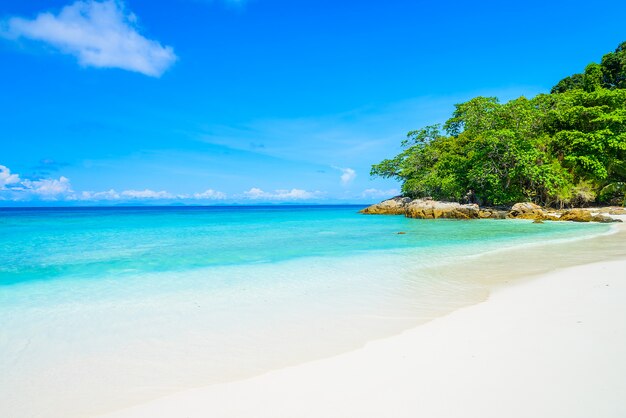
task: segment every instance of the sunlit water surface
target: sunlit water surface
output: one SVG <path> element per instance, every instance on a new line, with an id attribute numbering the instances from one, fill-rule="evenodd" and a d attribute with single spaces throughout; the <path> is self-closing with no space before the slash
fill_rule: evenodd
<path id="1" fill-rule="evenodd" d="M 81 417 L 114 410 L 187 388 L 227 381 L 353 349 L 373 339 L 388 336 L 486 297 L 491 285 L 527 271 L 533 273 L 598 257 L 593 245 L 611 248 L 608 225 L 486 220 L 477 221 L 415 220 L 397 216 L 364 216 L 353 206 L 297 207 L 24 209 L 0 209 L 0 417 Z M 542 245 L 569 243 L 569 256 L 554 258 Z M 526 259 L 510 255 L 525 251 L 530 255 Z"/>

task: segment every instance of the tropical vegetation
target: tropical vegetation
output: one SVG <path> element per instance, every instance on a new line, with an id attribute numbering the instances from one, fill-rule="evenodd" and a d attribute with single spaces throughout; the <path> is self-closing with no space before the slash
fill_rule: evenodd
<path id="1" fill-rule="evenodd" d="M 457 105 L 452 115 L 443 126 L 434 125 L 410 132 L 402 143 L 402 153 L 372 166 L 371 175 L 402 181 L 402 194 L 411 197 L 431 197 L 438 200 L 467 201 L 496 206 L 523 201 L 531 201 L 544 206 L 562 207 L 595 204 L 626 204 L 626 41 L 613 52 L 604 55 L 600 64 L 590 63 L 582 73 L 566 77 L 553 87 L 550 94 L 541 94 L 529 99 L 521 97 L 502 104 L 495 97 L 478 97 Z"/>

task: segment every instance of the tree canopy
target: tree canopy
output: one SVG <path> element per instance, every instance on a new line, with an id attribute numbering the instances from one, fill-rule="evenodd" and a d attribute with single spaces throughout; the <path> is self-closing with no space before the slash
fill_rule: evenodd
<path id="1" fill-rule="evenodd" d="M 626 41 L 614 51 L 604 56 L 600 64 L 590 63 L 582 74 L 575 74 L 560 81 L 549 94 L 541 94 L 529 99 L 521 97 L 502 104 L 495 97 L 478 97 L 457 105 L 451 117 L 443 126 L 434 125 L 410 132 L 402 143 L 403 152 L 372 166 L 371 175 L 401 180 L 403 194 L 412 197 L 430 197 L 441 200 L 472 201 L 489 205 L 507 205 L 521 201 L 531 201 L 546 206 L 578 206 L 594 203 L 624 203 L 626 190 Z"/>

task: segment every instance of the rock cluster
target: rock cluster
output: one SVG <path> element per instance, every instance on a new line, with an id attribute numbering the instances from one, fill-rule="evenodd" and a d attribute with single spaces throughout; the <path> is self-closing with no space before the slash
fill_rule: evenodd
<path id="1" fill-rule="evenodd" d="M 517 203 L 511 207 L 511 210 L 507 214 L 507 218 L 527 219 L 536 220 L 545 220 L 546 214 L 540 206 L 530 202 L 520 202 L 522 203 Z"/>
<path id="2" fill-rule="evenodd" d="M 461 204 L 453 202 L 442 202 L 429 199 L 417 199 L 413 200 L 406 197 L 395 197 L 361 210 L 361 213 L 368 214 L 385 214 L 396 215 L 401 214 L 411 218 L 432 219 L 442 218 L 465 219 L 479 218 L 480 210 L 479 206 L 475 204 Z"/>
<path id="3" fill-rule="evenodd" d="M 415 200 L 406 205 L 406 216 L 411 218 L 430 219 L 446 218 L 461 219 L 469 219 L 478 218 L 480 210 L 478 205 L 474 204 L 462 204 L 451 202 L 442 202 L 431 200 Z"/>
<path id="4" fill-rule="evenodd" d="M 398 196 L 381 202 L 370 206 L 360 211 L 361 213 L 368 214 L 374 214 L 397 215 L 402 215 L 406 214 L 406 208 L 408 204 L 412 202 L 411 198 Z"/>
<path id="5" fill-rule="evenodd" d="M 404 215 L 411 218 L 428 219 L 437 219 L 441 218 L 456 219 L 527 219 L 540 223 L 547 220 L 556 221 L 595 222 L 619 222 L 611 217 L 596 212 L 612 213 L 621 210 L 618 208 L 600 209 L 586 209 L 548 210 L 530 202 L 517 203 L 508 210 L 493 208 L 481 208 L 476 204 L 462 204 L 454 202 L 443 202 L 425 198 L 413 200 L 407 197 L 398 196 L 373 205 L 360 211 L 365 214 L 377 214 Z"/>

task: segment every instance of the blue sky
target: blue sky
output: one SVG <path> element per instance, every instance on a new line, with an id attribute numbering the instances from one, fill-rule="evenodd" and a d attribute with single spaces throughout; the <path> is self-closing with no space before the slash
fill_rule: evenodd
<path id="1" fill-rule="evenodd" d="M 276 0 L 128 0 L 110 1 L 2 0 L 0 8 L 0 205 L 159 203 L 211 204 L 283 202 L 296 203 L 369 203 L 395 194 L 399 187 L 393 180 L 369 179 L 369 168 L 373 163 L 396 154 L 406 131 L 446 119 L 455 104 L 477 95 L 497 95 L 501 100 L 548 91 L 561 77 L 578 72 L 626 39 L 626 2 L 608 1 L 599 6 L 573 1 L 475 2 Z"/>

